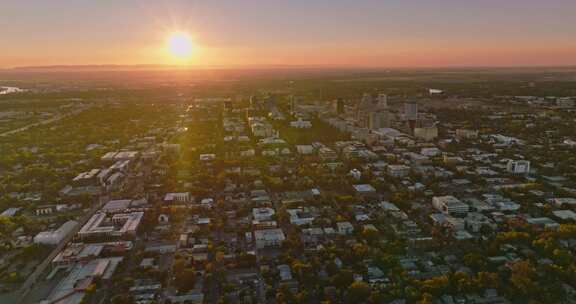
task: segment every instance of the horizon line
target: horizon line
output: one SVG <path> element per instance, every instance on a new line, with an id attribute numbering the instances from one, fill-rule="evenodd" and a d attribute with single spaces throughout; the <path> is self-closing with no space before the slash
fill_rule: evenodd
<path id="1" fill-rule="evenodd" d="M 375 70 L 403 70 L 426 69 L 518 69 L 549 68 L 556 68 L 565 69 L 576 68 L 576 64 L 562 65 L 548 65 L 544 64 L 522 65 L 449 65 L 395 66 L 382 66 L 330 64 L 268 64 L 244 65 L 240 64 L 228 65 L 194 65 L 145 63 L 139 64 L 119 64 L 112 63 L 108 64 L 71 64 L 73 65 L 64 64 L 24 66 L 0 67 L 0 71 L 41 71 L 58 70 L 62 71 L 71 70 L 91 69 L 103 71 L 110 69 L 109 71 L 132 70 L 138 69 L 143 70 L 147 69 L 170 70 L 203 70 L 218 69 L 222 70 L 231 69 L 243 69 L 247 70 L 254 69 L 304 69 L 308 68 L 319 69 L 352 69 Z"/>

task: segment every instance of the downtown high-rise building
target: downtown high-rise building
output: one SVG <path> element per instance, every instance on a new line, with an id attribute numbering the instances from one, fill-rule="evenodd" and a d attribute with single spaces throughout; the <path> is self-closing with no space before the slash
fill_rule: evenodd
<path id="1" fill-rule="evenodd" d="M 256 96 L 252 95 L 249 100 L 250 107 L 254 109 L 259 108 L 260 108 L 261 105 L 260 102 Z"/>
<path id="2" fill-rule="evenodd" d="M 372 130 L 376 130 L 378 129 L 391 127 L 393 120 L 393 114 L 386 110 L 379 110 L 374 112 L 370 113 L 368 123 L 368 128 Z"/>
<path id="3" fill-rule="evenodd" d="M 334 100 L 333 104 L 333 108 L 334 112 L 338 115 L 344 114 L 345 110 L 345 103 L 343 98 L 338 98 Z"/>
<path id="4" fill-rule="evenodd" d="M 383 110 L 388 108 L 387 94 L 381 93 L 378 95 L 378 103 L 377 107 L 379 110 Z"/>
<path id="5" fill-rule="evenodd" d="M 415 102 L 406 102 L 404 105 L 404 118 L 407 120 L 412 121 L 416 121 L 418 118 L 418 104 Z"/>
<path id="6" fill-rule="evenodd" d="M 289 111 L 290 113 L 294 113 L 296 109 L 296 97 L 292 95 L 290 95 L 289 98 Z"/>
<path id="7" fill-rule="evenodd" d="M 365 93 L 357 105 L 356 110 L 356 125 L 362 128 L 368 128 L 369 126 L 370 113 L 375 112 L 375 106 L 373 98 L 369 93 Z"/>

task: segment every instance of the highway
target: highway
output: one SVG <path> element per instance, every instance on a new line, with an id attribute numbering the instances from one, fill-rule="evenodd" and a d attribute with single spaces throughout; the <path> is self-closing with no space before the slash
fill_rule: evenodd
<path id="1" fill-rule="evenodd" d="M 28 130 L 29 129 L 38 126 L 49 124 L 60 120 L 64 118 L 76 115 L 91 107 L 92 106 L 87 106 L 80 109 L 75 110 L 69 113 L 57 115 L 58 116 L 54 117 L 34 123 L 12 130 L 1 133 L 0 132 L 0 137 L 3 137 L 11 135 Z"/>

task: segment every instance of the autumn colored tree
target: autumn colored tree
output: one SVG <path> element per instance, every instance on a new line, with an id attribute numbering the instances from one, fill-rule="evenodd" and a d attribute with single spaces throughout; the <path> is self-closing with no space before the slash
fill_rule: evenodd
<path id="1" fill-rule="evenodd" d="M 352 283 L 348 289 L 346 296 L 345 302 L 348 303 L 363 303 L 363 302 L 367 301 L 371 294 L 371 290 L 370 286 L 366 283 L 361 281 L 357 281 L 357 282 Z"/>
<path id="2" fill-rule="evenodd" d="M 194 269 L 192 268 L 187 268 L 182 271 L 176 274 L 175 277 L 174 282 L 174 286 L 178 288 L 181 292 L 186 292 L 193 289 L 195 285 L 196 281 L 196 273 Z"/>
<path id="3" fill-rule="evenodd" d="M 529 261 L 523 260 L 514 263 L 510 267 L 511 272 L 510 281 L 514 288 L 514 292 L 519 295 L 527 297 L 532 294 L 537 290 L 537 285 L 535 281 L 536 273 L 535 269 Z"/>

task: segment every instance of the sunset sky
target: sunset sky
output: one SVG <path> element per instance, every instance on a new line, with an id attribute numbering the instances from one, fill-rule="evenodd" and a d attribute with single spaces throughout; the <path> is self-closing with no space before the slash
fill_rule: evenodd
<path id="1" fill-rule="evenodd" d="M 20 1 L 0 0 L 0 67 L 48 65 L 121 64 L 186 64 L 208 66 L 301 65 L 371 66 L 380 67 L 481 66 L 576 65 L 576 0 L 317 0 L 200 0 L 192 1 L 80 0 Z M 166 41 L 172 32 L 187 32 L 193 41 L 192 56 L 184 62 L 171 57 L 166 51 Z"/>

